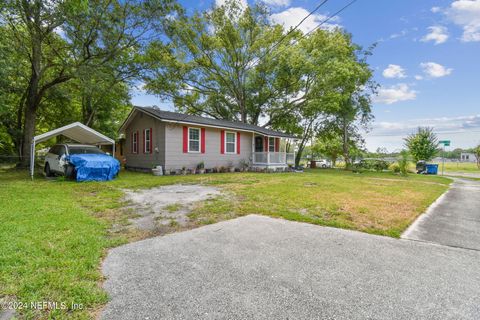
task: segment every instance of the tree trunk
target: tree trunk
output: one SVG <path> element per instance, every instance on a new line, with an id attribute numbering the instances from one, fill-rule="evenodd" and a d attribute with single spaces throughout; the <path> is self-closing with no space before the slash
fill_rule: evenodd
<path id="1" fill-rule="evenodd" d="M 21 167 L 28 167 L 31 153 L 30 147 L 35 134 L 36 122 L 38 106 L 40 102 L 39 92 L 39 88 L 41 73 L 41 52 L 42 48 L 41 43 L 42 42 L 41 35 L 39 30 L 34 30 L 32 34 L 31 70 L 29 84 L 27 89 L 25 109 L 24 126 L 22 152 L 20 164 Z M 35 17 L 35 24 L 40 26 L 41 22 L 37 14 Z"/>
<path id="2" fill-rule="evenodd" d="M 95 113 L 92 106 L 92 98 L 90 94 L 87 94 L 83 93 L 82 102 L 82 115 L 83 120 L 82 123 L 88 126 L 90 126 L 93 121 L 94 113 Z"/>
<path id="3" fill-rule="evenodd" d="M 16 152 L 17 152 L 18 158 L 18 162 L 20 162 L 22 158 L 24 141 L 22 135 L 23 113 L 25 106 L 25 92 L 22 96 L 18 105 L 16 124 L 13 140 Z"/>
<path id="4" fill-rule="evenodd" d="M 299 146 L 298 151 L 295 156 L 295 165 L 297 168 L 300 164 L 301 157 L 303 152 L 304 147 L 300 147 Z"/>
<path id="5" fill-rule="evenodd" d="M 349 153 L 348 138 L 348 126 L 346 118 L 344 118 L 343 121 L 343 154 L 345 162 L 345 169 L 348 170 L 350 169 L 350 162 L 351 162 Z"/>
<path id="6" fill-rule="evenodd" d="M 25 115 L 24 129 L 22 151 L 20 166 L 23 167 L 28 167 L 30 159 L 31 151 L 30 149 L 33 138 L 35 134 L 36 123 L 37 113 L 37 109 L 38 107 L 35 101 L 29 101 L 30 98 L 27 98 L 27 102 L 26 106 Z M 36 94 L 35 96 L 32 98 L 36 98 Z"/>

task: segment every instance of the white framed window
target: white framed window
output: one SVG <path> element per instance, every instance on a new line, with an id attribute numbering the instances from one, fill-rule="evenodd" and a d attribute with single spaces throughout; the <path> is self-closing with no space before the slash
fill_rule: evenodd
<path id="1" fill-rule="evenodd" d="M 236 142 L 237 136 L 236 132 L 225 132 L 225 153 L 236 153 Z"/>
<path id="2" fill-rule="evenodd" d="M 273 137 L 269 137 L 269 152 L 275 152 L 275 138 Z"/>
<path id="3" fill-rule="evenodd" d="M 134 133 L 133 131 L 132 138 L 132 152 L 134 153 L 138 153 L 138 133 L 136 130 Z"/>
<path id="4" fill-rule="evenodd" d="M 144 153 L 150 153 L 151 151 L 151 130 L 149 129 L 145 129 L 144 132 Z"/>
<path id="5" fill-rule="evenodd" d="M 194 128 L 190 127 L 189 129 L 188 127 L 188 152 L 197 153 L 195 152 L 200 152 L 201 137 L 200 132 L 200 128 Z"/>

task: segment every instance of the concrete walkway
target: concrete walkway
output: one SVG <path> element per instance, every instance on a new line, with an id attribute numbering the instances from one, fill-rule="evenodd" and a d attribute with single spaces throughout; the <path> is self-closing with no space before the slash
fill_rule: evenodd
<path id="1" fill-rule="evenodd" d="M 104 285 L 111 298 L 102 315 L 102 319 L 406 319 L 477 319 L 480 312 L 480 252 L 415 241 L 400 240 L 350 231 L 251 215 L 188 231 L 128 244 L 111 250 L 103 264 L 103 271 L 107 279 Z M 476 190 L 477 186 L 462 186 L 468 191 Z"/>
<path id="2" fill-rule="evenodd" d="M 475 250 L 480 250 L 480 181 L 475 181 L 464 179 L 455 179 L 449 191 L 440 198 L 429 208 L 428 212 L 420 217 L 401 237 L 405 239 L 416 240 Z"/>

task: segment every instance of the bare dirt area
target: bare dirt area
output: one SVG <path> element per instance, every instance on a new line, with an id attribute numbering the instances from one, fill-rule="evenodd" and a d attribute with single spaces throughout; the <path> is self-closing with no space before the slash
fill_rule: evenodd
<path id="1" fill-rule="evenodd" d="M 133 214 L 129 220 L 133 226 L 143 231 L 152 232 L 156 234 L 168 233 L 172 229 L 188 227 L 190 222 L 188 215 L 196 205 L 200 202 L 216 198 L 221 195 L 221 190 L 215 187 L 200 185 L 169 185 L 149 189 L 137 190 L 124 190 L 125 194 L 125 199 L 129 205 L 125 209 L 130 211 Z"/>

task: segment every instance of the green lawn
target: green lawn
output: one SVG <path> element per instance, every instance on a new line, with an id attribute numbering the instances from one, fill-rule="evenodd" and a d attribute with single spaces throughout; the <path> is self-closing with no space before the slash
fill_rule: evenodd
<path id="1" fill-rule="evenodd" d="M 480 169 L 478 167 L 476 163 L 467 163 L 449 162 L 445 162 L 445 172 L 463 172 L 468 173 L 475 172 L 480 173 Z M 438 163 L 439 165 L 439 170 L 441 173 L 442 167 L 442 163 Z"/>
<path id="2" fill-rule="evenodd" d="M 149 235 L 115 232 L 110 230 L 112 224 L 127 224 L 129 212 L 122 209 L 122 188 L 137 189 L 175 183 L 201 183 L 214 185 L 224 189 L 227 196 L 198 204 L 190 216 L 195 226 L 253 213 L 323 225 L 345 228 L 396 237 L 432 202 L 447 189 L 450 179 L 439 177 L 410 175 L 402 177 L 387 173 L 367 173 L 357 174 L 336 170 L 314 170 L 303 173 L 266 174 L 260 173 L 241 173 L 159 177 L 138 173 L 123 172 L 117 180 L 106 183 L 78 183 L 61 180 L 53 181 L 39 177 L 32 182 L 24 171 L 2 170 L 0 174 L 0 273 L 0 298 L 25 302 L 38 301 L 73 303 L 83 304 L 84 310 L 52 310 L 34 311 L 28 308 L 19 313 L 27 318 L 63 318 L 80 319 L 92 317 L 108 298 L 101 288 L 102 276 L 99 269 L 100 263 L 108 248 Z"/>

